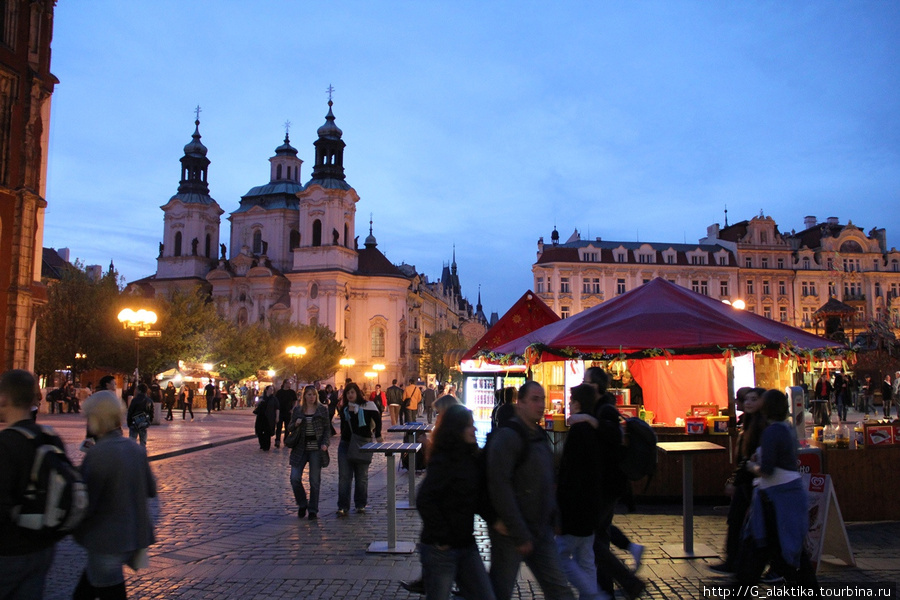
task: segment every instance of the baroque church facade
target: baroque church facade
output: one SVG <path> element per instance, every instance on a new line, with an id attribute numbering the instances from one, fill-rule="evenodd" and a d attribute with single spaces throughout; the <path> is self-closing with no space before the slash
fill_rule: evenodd
<path id="1" fill-rule="evenodd" d="M 420 367 L 426 338 L 438 330 L 460 330 L 475 334 L 486 329 L 480 302 L 475 310 L 461 293 L 456 262 L 444 266 L 440 281 L 431 282 L 410 264 L 393 265 L 378 248 L 371 221 L 363 244 L 359 245 L 355 219 L 359 196 L 346 180 L 343 163 L 345 145 L 329 101 L 325 124 L 318 129 L 311 178 L 302 184 L 302 162 L 287 136 L 269 160 L 269 183 L 251 188 L 228 218 L 231 223 L 229 244 L 220 241 L 221 207 L 209 194 L 207 149 L 200 140 L 199 111 L 192 140 L 185 146 L 178 191 L 164 206 L 164 231 L 155 274 L 129 286 L 150 296 L 192 290 L 199 286 L 210 294 L 221 315 L 241 326 L 283 318 L 299 324 L 326 325 L 346 347 L 346 357 L 356 360 L 346 375 L 361 382 L 374 365 L 385 365 L 379 377 L 381 383 L 424 375 Z"/>

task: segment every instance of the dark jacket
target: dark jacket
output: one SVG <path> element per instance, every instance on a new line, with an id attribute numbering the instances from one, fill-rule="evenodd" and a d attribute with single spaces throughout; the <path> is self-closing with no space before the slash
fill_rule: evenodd
<path id="1" fill-rule="evenodd" d="M 153 417 L 153 404 L 151 400 L 147 395 L 138 392 L 138 395 L 133 398 L 128 408 L 126 419 L 127 426 L 130 428 L 134 427 L 134 417 L 139 412 L 144 412 L 151 421 Z"/>
<path id="2" fill-rule="evenodd" d="M 298 395 L 293 389 L 280 389 L 275 392 L 275 397 L 277 398 L 278 420 L 285 421 L 290 417 L 292 411 L 298 400 Z"/>
<path id="3" fill-rule="evenodd" d="M 311 418 L 316 436 L 318 447 L 324 446 L 328 446 L 330 442 L 331 432 L 330 421 L 328 417 L 328 408 L 324 405 L 319 403 L 316 408 L 316 412 L 311 416 L 306 415 L 302 406 L 295 407 L 290 417 L 290 425 L 292 428 L 296 426 L 301 428 L 300 439 L 297 445 L 293 449 L 292 447 L 289 461 L 291 465 L 297 466 L 301 466 L 302 462 L 302 455 L 305 451 L 306 441 L 306 425 L 304 421 Z"/>
<path id="4" fill-rule="evenodd" d="M 627 476 L 621 471 L 620 466 L 624 453 L 622 428 L 620 424 L 620 415 L 614 404 L 603 404 L 598 407 L 597 411 L 598 427 L 597 431 L 599 439 L 601 462 L 600 466 L 601 488 L 601 499 L 606 502 L 616 502 L 625 493 L 628 482 Z"/>
<path id="5" fill-rule="evenodd" d="M 255 425 L 255 430 L 257 435 L 274 435 L 276 419 L 277 400 L 275 396 L 263 396 L 253 411 L 256 416 Z"/>
<path id="6" fill-rule="evenodd" d="M 386 393 L 387 403 L 390 404 L 394 404 L 398 405 L 402 404 L 403 398 L 403 390 L 399 386 L 393 385 L 387 389 Z"/>
<path id="7" fill-rule="evenodd" d="M 416 501 L 416 507 L 421 516 L 423 525 L 420 539 L 423 544 L 446 545 L 456 548 L 474 545 L 474 518 L 481 493 L 479 487 L 484 479 L 481 473 L 482 466 L 477 458 L 478 446 L 460 445 L 450 451 L 436 452 L 430 456 L 425 477 L 419 488 Z"/>
<path id="8" fill-rule="evenodd" d="M 593 534 L 599 525 L 601 486 L 601 469 L 600 440 L 595 426 L 597 422 L 592 417 L 590 422 L 586 421 L 574 423 L 569 430 L 564 446 L 559 468 L 557 494 L 560 516 L 561 534 L 585 537 Z"/>
<path id="9" fill-rule="evenodd" d="M 353 433 L 368 438 L 374 437 L 381 438 L 381 415 L 378 411 L 374 403 L 370 401 L 366 401 L 359 407 L 363 412 L 363 423 L 361 426 L 356 413 L 351 413 L 346 405 L 341 411 L 340 416 L 341 426 L 340 433 L 342 442 L 349 442 Z"/>
<path id="10" fill-rule="evenodd" d="M 53 545 L 54 541 L 39 537 L 32 532 L 22 529 L 12 522 L 10 514 L 13 507 L 22 503 L 25 489 L 28 483 L 35 454 L 35 444 L 20 433 L 6 428 L 0 432 L 0 509 L 0 556 L 24 555 L 36 552 Z M 24 428 L 41 437 L 41 429 L 32 419 L 26 419 L 13 424 L 13 426 Z M 64 444 L 60 438 L 54 435 L 47 440 L 52 444 L 64 450 Z"/>

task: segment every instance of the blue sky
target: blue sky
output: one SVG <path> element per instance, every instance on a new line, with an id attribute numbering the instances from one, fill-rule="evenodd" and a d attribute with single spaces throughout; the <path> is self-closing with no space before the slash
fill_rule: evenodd
<path id="1" fill-rule="evenodd" d="M 586 236 L 625 241 L 698 242 L 709 224 L 740 221 L 762 213 L 773 216 L 783 232 L 801 228 L 806 214 L 887 230 L 888 247 L 900 245 L 900 2 L 718 2 L 430 2 L 148 1 L 65 0 L 56 6 L 52 70 L 60 80 L 53 97 L 44 246 L 65 247 L 88 264 L 114 263 L 129 281 L 152 274 L 164 227 L 161 207 L 177 190 L 183 149 L 193 131 L 194 106 L 202 106 L 200 130 L 208 150 L 211 194 L 228 214 L 250 188 L 268 182 L 269 159 L 284 137 L 284 121 L 291 120 L 291 140 L 304 161 L 303 180 L 310 176 L 316 130 L 325 120 L 328 85 L 333 85 L 336 122 L 344 131 L 346 180 L 358 191 L 357 233 L 364 237 L 371 212 L 380 249 L 395 263 L 407 262 L 434 280 L 455 247 L 463 289 L 474 304 L 480 283 L 485 311 L 503 313 L 530 286 L 537 239 L 558 227 L 564 241 L 576 227 Z M 223 219 L 221 241 L 228 243 L 228 223 Z"/>

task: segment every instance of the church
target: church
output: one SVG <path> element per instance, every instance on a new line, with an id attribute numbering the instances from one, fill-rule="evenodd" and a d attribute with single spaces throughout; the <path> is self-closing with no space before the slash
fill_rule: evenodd
<path id="1" fill-rule="evenodd" d="M 229 244 L 220 241 L 221 207 L 209 194 L 207 149 L 201 141 L 198 106 L 194 132 L 181 160 L 181 180 L 176 194 L 162 207 L 164 226 L 155 275 L 128 284 L 131 291 L 151 296 L 201 288 L 210 294 L 220 314 L 239 326 L 283 318 L 295 323 L 327 326 L 346 347 L 346 357 L 356 361 L 345 375 L 362 382 L 375 365 L 384 365 L 379 376 L 381 384 L 425 375 L 420 366 L 426 339 L 435 331 L 458 330 L 475 339 L 487 329 L 480 298 L 475 309 L 462 295 L 455 257 L 444 267 L 439 281 L 431 282 L 410 264 L 395 265 L 379 250 L 370 219 L 363 244 L 358 243 L 355 214 L 360 197 L 346 179 L 343 164 L 345 145 L 329 101 L 325 123 L 318 129 L 311 178 L 302 184 L 302 161 L 287 134 L 269 161 L 269 182 L 250 189 L 227 219 L 231 222 Z"/>

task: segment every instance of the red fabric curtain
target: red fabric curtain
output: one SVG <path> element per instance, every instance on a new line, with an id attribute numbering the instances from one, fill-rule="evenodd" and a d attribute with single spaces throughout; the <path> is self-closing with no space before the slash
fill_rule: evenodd
<path id="1" fill-rule="evenodd" d="M 715 359 L 679 360 L 649 359 L 629 361 L 629 368 L 635 380 L 642 389 L 645 409 L 655 412 L 655 422 L 674 426 L 677 417 L 684 418 L 693 404 L 717 403 L 720 408 L 728 407 L 726 358 Z"/>

